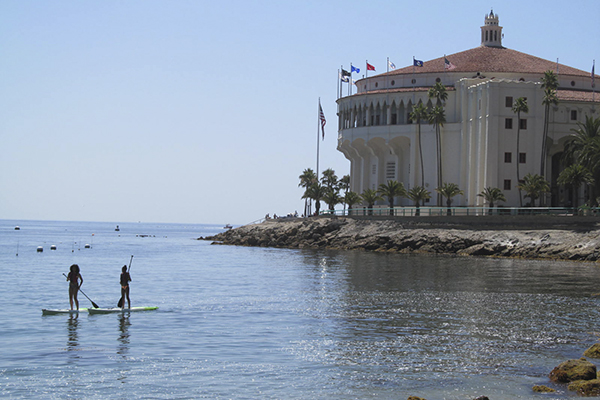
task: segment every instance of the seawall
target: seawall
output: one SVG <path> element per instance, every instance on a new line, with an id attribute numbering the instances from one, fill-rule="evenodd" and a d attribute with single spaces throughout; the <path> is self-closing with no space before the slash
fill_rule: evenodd
<path id="1" fill-rule="evenodd" d="M 341 217 L 329 216 L 270 220 L 257 224 L 243 226 L 202 239 L 211 240 L 216 244 L 289 248 L 317 248 L 412 253 L 427 253 L 508 257 L 539 259 L 551 259 L 596 261 L 600 260 L 600 220 L 595 217 L 571 216 L 526 216 L 409 217 Z"/>

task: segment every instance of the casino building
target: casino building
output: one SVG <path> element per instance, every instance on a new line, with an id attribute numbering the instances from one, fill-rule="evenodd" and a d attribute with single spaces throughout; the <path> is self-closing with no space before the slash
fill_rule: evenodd
<path id="1" fill-rule="evenodd" d="M 407 189 L 424 182 L 432 197 L 426 206 L 446 205 L 437 203 L 435 190 L 438 180 L 436 136 L 434 126 L 425 121 L 421 123 L 421 152 L 419 148 L 418 127 L 408 116 L 420 101 L 427 107 L 434 107 L 436 100 L 429 99 L 427 91 L 439 81 L 446 87 L 448 96 L 444 106 L 446 121 L 440 129 L 442 182 L 457 183 L 465 195 L 454 197 L 453 206 L 482 206 L 484 198 L 476 196 L 486 187 L 496 187 L 502 190 L 507 200 L 503 206 L 519 206 L 517 162 L 521 179 L 529 173 L 540 175 L 545 107 L 542 103 L 544 94 L 541 79 L 548 69 L 558 74 L 558 105 L 550 107 L 545 168 L 544 174 L 553 189 L 544 202 L 548 206 L 565 206 L 569 200 L 566 189 L 555 184 L 558 175 L 563 168 L 561 157 L 564 141 L 578 122 L 584 122 L 586 115 L 598 117 L 600 94 L 593 91 L 590 71 L 584 71 L 503 47 L 498 15 L 491 11 L 481 29 L 481 46 L 424 62 L 421 66 L 409 66 L 357 80 L 358 92 L 338 99 L 338 148 L 351 163 L 351 190 L 360 193 L 369 188 L 374 189 L 390 180 L 402 181 Z M 519 121 L 512 109 L 514 101 L 521 97 L 526 98 L 530 112 L 522 113 Z M 412 201 L 402 198 L 401 205 L 413 205 Z M 517 155 L 517 130 L 520 137 Z"/>

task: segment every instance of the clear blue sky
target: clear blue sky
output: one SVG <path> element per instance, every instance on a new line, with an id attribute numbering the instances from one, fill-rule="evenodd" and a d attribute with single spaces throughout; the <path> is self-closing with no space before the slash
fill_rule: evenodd
<path id="1" fill-rule="evenodd" d="M 305 168 L 316 168 L 317 102 L 320 97 L 327 120 L 325 140 L 321 142 L 321 170 L 332 167 L 339 176 L 349 173 L 349 163 L 337 149 L 336 95 L 337 72 L 341 65 L 364 67 L 366 59 L 383 73 L 387 56 L 399 67 L 411 65 L 413 56 L 424 61 L 479 46 L 480 28 L 493 5 L 504 29 L 506 47 L 588 71 L 594 58 L 600 71 L 600 0 L 547 1 L 505 0 L 498 4 L 462 0 L 419 2 L 397 1 L 261 1 L 137 0 L 67 1 L 1 0 L 0 11 L 0 218 L 128 222 L 247 223 L 271 213 L 283 214 L 304 209 L 297 178 Z"/>

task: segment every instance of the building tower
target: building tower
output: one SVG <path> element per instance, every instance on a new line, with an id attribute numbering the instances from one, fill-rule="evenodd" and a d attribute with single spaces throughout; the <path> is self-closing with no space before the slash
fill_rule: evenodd
<path id="1" fill-rule="evenodd" d="M 481 27 L 481 46 L 495 47 L 502 48 L 502 28 L 499 24 L 499 19 L 497 14 L 494 14 L 492 9 L 489 15 L 485 15 L 485 21 L 484 26 Z"/>

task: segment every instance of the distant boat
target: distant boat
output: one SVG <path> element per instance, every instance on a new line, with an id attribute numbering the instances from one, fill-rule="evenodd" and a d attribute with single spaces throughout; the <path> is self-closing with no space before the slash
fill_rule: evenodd
<path id="1" fill-rule="evenodd" d="M 229 224 L 226 224 L 223 228 L 223 229 L 227 229 L 228 230 L 233 228 L 233 226 Z"/>
<path id="2" fill-rule="evenodd" d="M 57 248 L 57 246 L 55 245 L 51 245 L 50 249 L 52 250 L 56 250 Z"/>
<path id="3" fill-rule="evenodd" d="M 15 226 L 14 230 L 20 230 L 20 227 L 19 226 Z"/>
<path id="4" fill-rule="evenodd" d="M 37 252 L 43 252 L 43 247 L 42 246 L 38 246 L 37 248 Z"/>
<path id="5" fill-rule="evenodd" d="M 116 232 L 120 231 L 119 225 L 117 225 L 115 229 L 115 231 L 118 231 Z"/>

